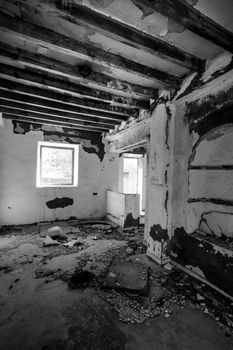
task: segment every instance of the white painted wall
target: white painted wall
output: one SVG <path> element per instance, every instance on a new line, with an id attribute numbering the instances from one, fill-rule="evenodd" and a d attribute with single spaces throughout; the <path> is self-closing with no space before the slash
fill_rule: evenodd
<path id="1" fill-rule="evenodd" d="M 107 191 L 106 217 L 120 226 L 123 227 L 125 226 L 125 219 L 126 221 L 128 215 L 132 215 L 132 218 L 136 220 L 138 219 L 139 221 L 140 213 L 140 196 L 137 194 L 128 194 L 117 192 L 111 191 Z"/>
<path id="2" fill-rule="evenodd" d="M 47 221 L 59 219 L 67 219 L 73 216 L 79 218 L 96 217 L 100 217 L 105 214 L 106 190 L 118 190 L 118 162 L 119 158 L 117 154 L 106 153 L 102 163 L 97 155 L 85 152 L 80 145 L 79 166 L 79 182 L 77 188 L 36 188 L 36 179 L 37 145 L 38 141 L 43 141 L 44 137 L 42 131 L 31 131 L 25 135 L 13 133 L 12 121 L 7 120 L 5 128 L 0 128 L 0 225 L 24 224 L 42 221 Z M 73 199 L 73 205 L 65 208 L 49 209 L 46 205 L 47 201 L 55 199 L 57 197 L 68 197 Z M 97 191 L 97 196 L 93 195 Z"/>

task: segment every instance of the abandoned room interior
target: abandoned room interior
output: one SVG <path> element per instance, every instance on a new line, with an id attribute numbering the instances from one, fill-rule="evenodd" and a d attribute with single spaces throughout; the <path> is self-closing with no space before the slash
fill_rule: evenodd
<path id="1" fill-rule="evenodd" d="M 233 350 L 233 4 L 230 0 L 0 0 L 0 350 Z"/>

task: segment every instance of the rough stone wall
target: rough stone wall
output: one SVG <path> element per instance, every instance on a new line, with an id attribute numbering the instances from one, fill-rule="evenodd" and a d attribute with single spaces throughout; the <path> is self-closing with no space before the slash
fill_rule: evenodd
<path id="1" fill-rule="evenodd" d="M 71 217 L 81 218 L 90 217 L 100 217 L 105 214 L 106 190 L 118 190 L 118 163 L 119 155 L 105 152 L 105 146 L 102 142 L 102 138 L 99 134 L 83 132 L 74 132 L 69 129 L 65 129 L 37 125 L 29 127 L 29 124 L 13 123 L 8 119 L 4 128 L 0 128 L 0 225 L 25 224 L 42 221 L 59 220 L 67 219 Z M 76 144 L 80 144 L 79 161 L 79 170 L 78 187 L 62 188 L 36 188 L 37 145 L 38 141 L 44 141 L 63 142 Z"/>

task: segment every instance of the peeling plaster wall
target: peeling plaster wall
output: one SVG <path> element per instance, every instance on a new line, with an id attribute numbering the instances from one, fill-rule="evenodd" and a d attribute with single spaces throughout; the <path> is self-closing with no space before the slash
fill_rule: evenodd
<path id="1" fill-rule="evenodd" d="M 100 142 L 101 138 L 96 141 L 94 136 L 90 137 L 87 132 L 74 133 L 70 130 L 66 131 L 49 127 L 42 127 L 39 125 L 32 130 L 25 128 L 30 124 L 16 125 L 14 129 L 11 121 L 6 119 L 6 128 L 0 128 L 0 225 L 24 224 L 42 221 L 47 221 L 67 219 L 71 217 L 81 218 L 90 217 L 102 217 L 105 213 L 106 190 L 118 190 L 118 155 L 104 152 L 104 145 Z M 50 141 L 77 143 L 81 143 L 79 155 L 79 172 L 78 187 L 64 188 L 36 188 L 37 141 Z"/>
<path id="2" fill-rule="evenodd" d="M 190 214 L 193 223 L 193 227 L 198 226 L 200 216 L 202 213 L 214 210 L 233 213 L 233 124 L 228 124 L 215 128 L 202 137 L 196 148 L 194 149 L 189 167 L 189 190 Z"/>
<path id="3" fill-rule="evenodd" d="M 233 147 L 233 85 L 232 70 L 214 80 L 205 86 L 174 102 L 176 106 L 175 123 L 174 171 L 173 180 L 172 229 L 172 238 L 168 245 L 168 253 L 174 261 L 221 290 L 226 293 L 232 295 L 232 276 L 233 268 L 232 251 L 219 247 L 218 242 L 212 243 L 203 243 L 201 237 L 196 237 L 193 233 L 198 227 L 203 213 L 214 212 L 233 213 L 233 182 L 232 177 Z M 232 216 L 226 216 L 230 221 Z"/>
<path id="4" fill-rule="evenodd" d="M 191 199 L 206 198 L 233 200 L 233 184 L 231 178 L 231 170 L 224 169 L 224 165 L 231 166 L 233 162 L 232 159 L 233 101 L 233 86 L 232 71 L 230 71 L 200 89 L 195 91 L 179 100 L 174 101 L 176 106 L 175 127 L 175 142 L 173 209 L 173 233 L 176 228 L 183 227 L 187 233 L 191 233 L 198 228 L 200 217 L 203 212 L 211 210 L 233 212 L 233 206 L 219 204 L 215 202 L 195 201 Z M 218 169 L 211 169 L 216 166 Z"/>

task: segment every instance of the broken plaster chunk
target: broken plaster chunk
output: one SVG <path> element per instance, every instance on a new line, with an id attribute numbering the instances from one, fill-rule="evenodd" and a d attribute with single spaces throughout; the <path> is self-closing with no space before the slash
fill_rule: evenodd
<path id="1" fill-rule="evenodd" d="M 43 243 L 44 246 L 53 246 L 61 244 L 57 241 L 53 239 L 49 236 L 47 235 L 44 240 Z"/>
<path id="2" fill-rule="evenodd" d="M 68 248 L 73 248 L 75 246 L 83 244 L 79 241 L 77 240 L 72 240 L 72 241 L 65 243 L 62 245 Z"/>
<path id="3" fill-rule="evenodd" d="M 173 269 L 173 265 L 170 263 L 168 263 L 164 265 L 164 268 L 168 270 L 172 270 Z"/>
<path id="4" fill-rule="evenodd" d="M 56 237 L 63 238 L 67 238 L 67 237 L 66 233 L 62 230 L 62 228 L 58 226 L 54 226 L 54 227 L 49 228 L 47 232 L 48 236 L 52 237 L 50 238 Z"/>
<path id="5" fill-rule="evenodd" d="M 196 297 L 198 298 L 196 299 L 200 301 L 205 299 L 201 294 L 197 293 Z"/>

